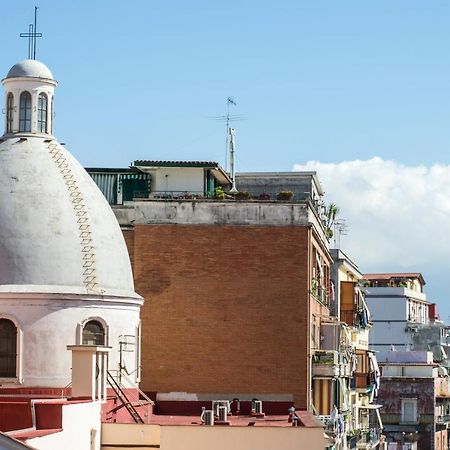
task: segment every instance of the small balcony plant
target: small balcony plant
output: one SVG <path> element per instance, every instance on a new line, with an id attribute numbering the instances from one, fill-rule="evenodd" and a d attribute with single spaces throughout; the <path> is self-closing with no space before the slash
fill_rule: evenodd
<path id="1" fill-rule="evenodd" d="M 226 198 L 226 194 L 224 190 L 221 186 L 219 186 L 214 189 L 214 194 L 213 198 L 222 200 Z"/>
<path id="2" fill-rule="evenodd" d="M 293 198 L 294 194 L 292 191 L 280 191 L 277 195 L 277 200 L 282 201 L 289 201 Z"/>
<path id="3" fill-rule="evenodd" d="M 250 199 L 250 193 L 245 191 L 240 191 L 234 194 L 234 196 L 235 200 L 246 200 Z"/>

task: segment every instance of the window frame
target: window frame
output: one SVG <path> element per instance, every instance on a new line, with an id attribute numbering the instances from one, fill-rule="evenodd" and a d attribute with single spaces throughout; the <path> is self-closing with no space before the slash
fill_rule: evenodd
<path id="1" fill-rule="evenodd" d="M 11 315 L 5 314 L 0 314 L 0 320 L 8 320 L 12 322 L 16 328 L 16 369 L 14 377 L 0 377 L 0 384 L 22 384 L 22 342 L 23 336 L 22 329 L 17 319 Z"/>
<path id="2" fill-rule="evenodd" d="M 77 345 L 91 345 L 89 344 L 83 344 L 83 332 L 86 325 L 90 322 L 98 322 L 102 326 L 104 333 L 104 344 L 100 346 L 108 346 L 109 340 L 109 328 L 107 322 L 103 318 L 99 317 L 90 317 L 77 324 L 76 339 Z"/>
<path id="3" fill-rule="evenodd" d="M 418 423 L 418 400 L 419 399 L 410 397 L 412 398 L 407 397 L 409 398 L 401 398 L 401 423 Z M 409 404 L 413 406 L 413 420 L 405 420 L 405 404 Z"/>
<path id="4" fill-rule="evenodd" d="M 11 91 L 7 94 L 6 107 L 6 133 L 11 133 L 13 132 L 14 120 L 14 95 Z"/>
<path id="5" fill-rule="evenodd" d="M 48 134 L 48 104 L 49 106 L 48 96 L 45 92 L 41 92 L 38 94 L 37 117 L 37 129 L 38 133 L 43 133 Z"/>
<path id="6" fill-rule="evenodd" d="M 20 93 L 19 102 L 19 132 L 31 132 L 32 126 L 32 94 L 28 91 L 24 91 Z M 23 105 L 23 99 L 25 100 Z"/>

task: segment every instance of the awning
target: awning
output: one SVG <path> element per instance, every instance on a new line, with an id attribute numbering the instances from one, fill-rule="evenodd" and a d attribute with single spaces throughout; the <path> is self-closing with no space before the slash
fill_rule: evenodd
<path id="1" fill-rule="evenodd" d="M 368 409 L 377 410 L 383 407 L 383 405 L 375 404 L 369 404 L 367 405 L 359 405 L 358 407 L 361 409 Z"/>

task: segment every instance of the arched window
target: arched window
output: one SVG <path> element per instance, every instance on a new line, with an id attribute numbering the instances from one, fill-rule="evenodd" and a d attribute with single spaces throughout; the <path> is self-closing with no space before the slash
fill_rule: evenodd
<path id="1" fill-rule="evenodd" d="M 47 95 L 44 93 L 40 93 L 38 97 L 38 132 L 44 133 L 48 132 L 47 128 L 48 100 Z"/>
<path id="2" fill-rule="evenodd" d="M 14 104 L 14 97 L 12 93 L 9 93 L 7 97 L 7 112 L 6 116 L 7 120 L 6 133 L 11 133 L 13 129 L 13 124 Z"/>
<path id="3" fill-rule="evenodd" d="M 0 378 L 15 378 L 17 375 L 17 329 L 15 324 L 11 320 L 5 319 L 0 319 Z"/>
<path id="4" fill-rule="evenodd" d="M 21 94 L 20 99 L 19 122 L 19 132 L 31 132 L 31 94 L 25 91 Z"/>
<path id="5" fill-rule="evenodd" d="M 106 336 L 105 330 L 103 326 L 99 321 L 95 320 L 91 320 L 86 322 L 83 328 L 82 335 L 82 345 L 92 345 L 101 346 L 105 345 L 105 334 Z"/>

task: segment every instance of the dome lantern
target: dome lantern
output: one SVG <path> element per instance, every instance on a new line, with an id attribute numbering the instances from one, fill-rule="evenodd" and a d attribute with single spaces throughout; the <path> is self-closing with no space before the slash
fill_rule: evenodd
<path id="1" fill-rule="evenodd" d="M 4 135 L 19 135 L 26 134 L 50 136 L 53 134 L 53 106 L 54 90 L 57 83 L 48 67 L 42 63 L 36 60 L 28 59 L 15 64 L 9 71 L 6 77 L 2 81 L 5 91 L 5 131 Z"/>

